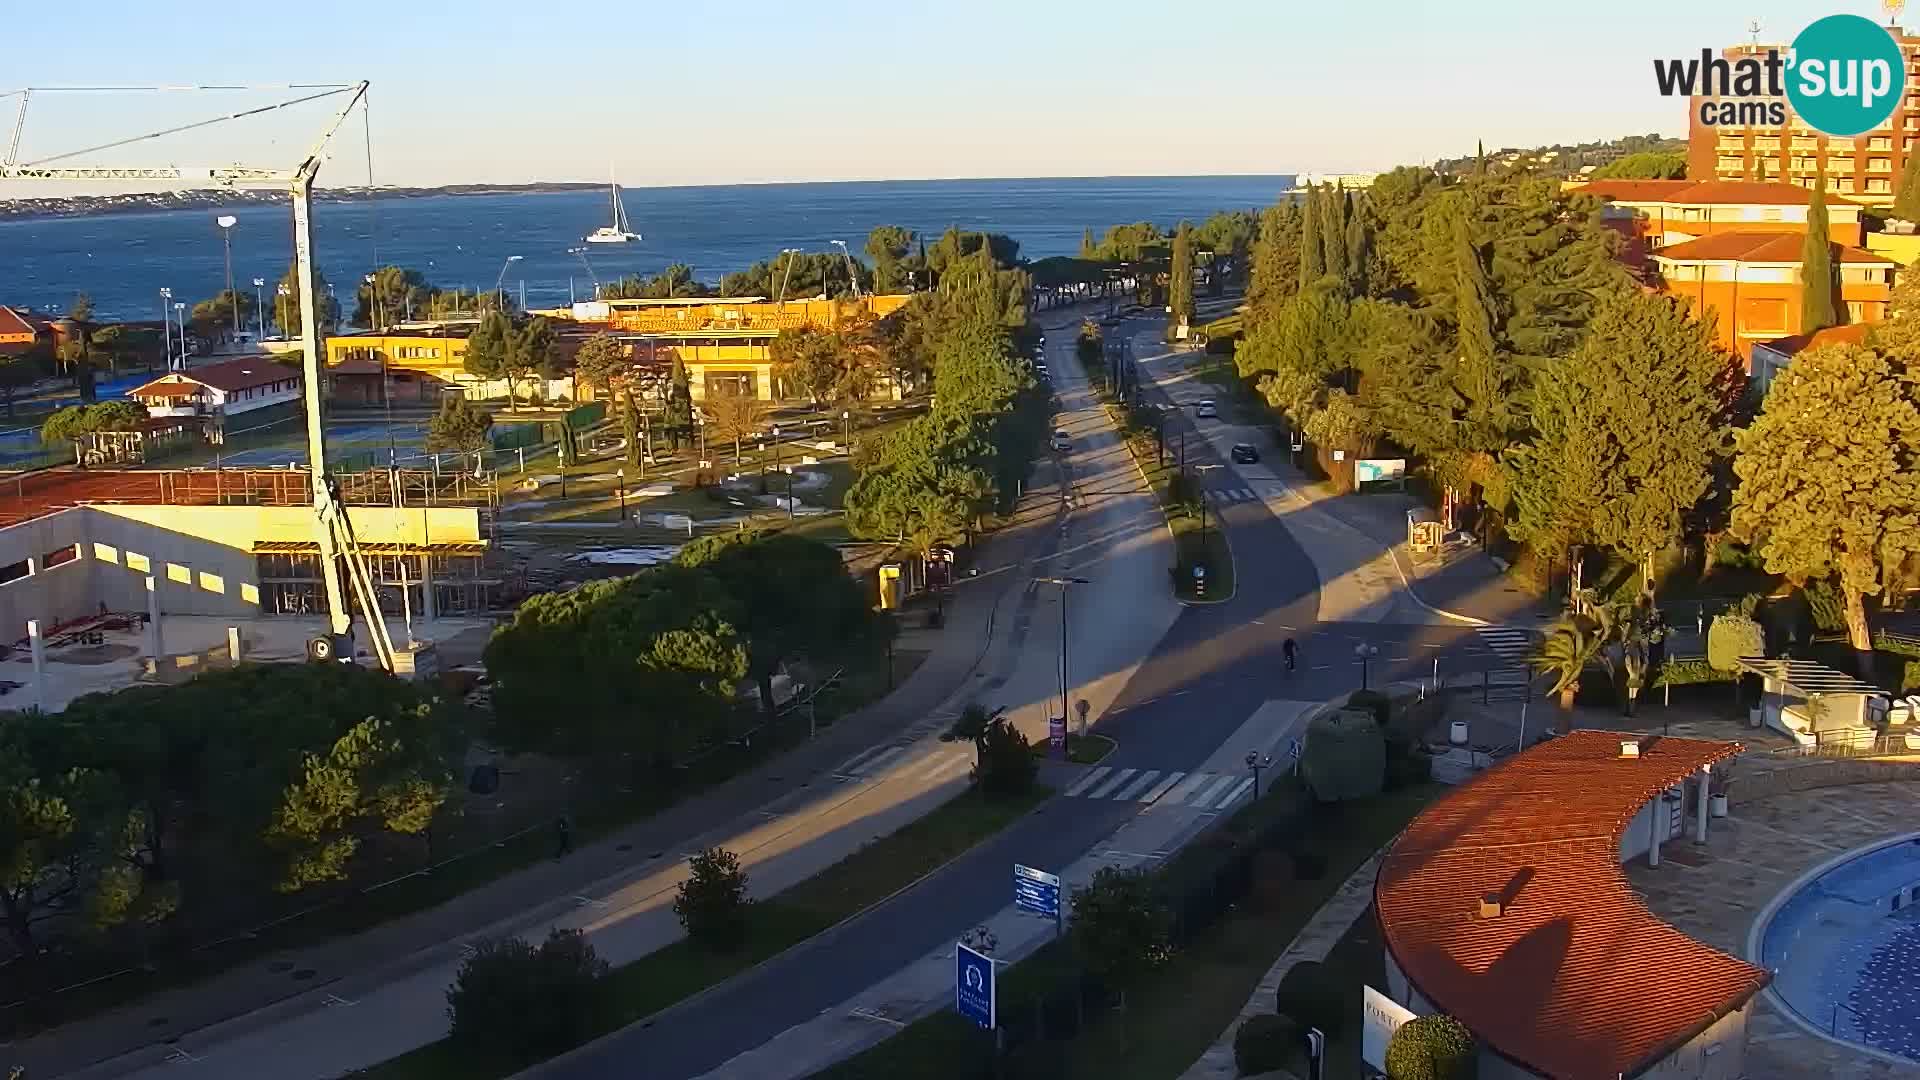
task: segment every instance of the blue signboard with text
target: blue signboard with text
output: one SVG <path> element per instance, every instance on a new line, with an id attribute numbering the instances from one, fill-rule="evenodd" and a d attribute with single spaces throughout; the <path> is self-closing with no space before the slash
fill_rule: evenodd
<path id="1" fill-rule="evenodd" d="M 991 958 L 960 943 L 956 949 L 956 1009 L 962 1017 L 971 1020 L 982 1028 L 993 1029 L 997 1022 L 995 972 Z"/>
<path id="2" fill-rule="evenodd" d="M 1060 899 L 1060 878 L 1055 875 L 1016 863 L 1014 870 L 1014 903 L 1018 910 L 1059 920 L 1061 914 Z"/>

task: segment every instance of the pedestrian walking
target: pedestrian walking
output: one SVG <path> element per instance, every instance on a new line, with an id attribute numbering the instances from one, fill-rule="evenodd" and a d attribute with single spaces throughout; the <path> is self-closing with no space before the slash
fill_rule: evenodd
<path id="1" fill-rule="evenodd" d="M 570 819 L 566 814 L 561 814 L 556 821 L 556 831 L 557 845 L 556 858 L 563 857 L 572 852 L 572 829 Z"/>
<path id="2" fill-rule="evenodd" d="M 1289 674 L 1296 669 L 1297 649 L 1294 639 L 1287 637 L 1282 645 L 1285 664 Z"/>

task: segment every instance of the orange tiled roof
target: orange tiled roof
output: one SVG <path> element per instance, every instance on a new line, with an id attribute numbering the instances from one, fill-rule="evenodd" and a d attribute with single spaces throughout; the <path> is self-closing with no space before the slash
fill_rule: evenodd
<path id="1" fill-rule="evenodd" d="M 1693 940 L 1647 911 L 1620 869 L 1619 838 L 1643 804 L 1704 767 L 1739 753 L 1739 743 L 1646 737 L 1640 758 L 1621 758 L 1619 733 L 1590 731 L 1561 736 L 1488 770 L 1423 811 L 1396 840 L 1378 872 L 1375 898 L 1387 950 L 1416 990 L 1437 1008 L 1459 1019 L 1499 1054 L 1543 1076 L 1584 1080 L 1634 1075 L 1751 998 L 1771 978 L 1766 971 Z M 1479 900 L 1497 894 L 1507 905 L 1496 917 L 1480 918 Z"/>
<path id="2" fill-rule="evenodd" d="M 36 328 L 11 308 L 0 306 L 0 355 L 20 355 L 31 349 L 37 338 Z"/>
<path id="3" fill-rule="evenodd" d="M 128 391 L 131 397 L 180 397 L 179 388 L 186 383 L 196 383 L 229 393 L 283 381 L 301 379 L 300 369 L 278 363 L 269 357 L 262 356 L 213 363 L 171 374 Z"/>
<path id="4" fill-rule="evenodd" d="M 1600 179 L 1579 184 L 1571 189 L 1576 193 L 1582 193 L 1623 202 L 1655 202 L 1670 201 L 1671 196 L 1694 185 L 1696 181 L 1684 180 L 1670 180 Z"/>
<path id="5" fill-rule="evenodd" d="M 1784 356 L 1793 356 L 1809 348 L 1837 344 L 1863 345 L 1871 328 L 1869 324 L 1860 323 L 1821 329 L 1810 335 L 1805 334 L 1786 337 L 1762 343 L 1763 347 Z"/>
<path id="6" fill-rule="evenodd" d="M 1734 230 L 1709 235 L 1658 249 L 1651 253 L 1652 259 L 1682 262 L 1735 261 L 1766 263 L 1797 264 L 1801 262 L 1805 233 L 1749 230 Z M 1850 263 L 1877 263 L 1893 267 L 1893 260 L 1850 245 L 1834 244 L 1839 261 Z"/>

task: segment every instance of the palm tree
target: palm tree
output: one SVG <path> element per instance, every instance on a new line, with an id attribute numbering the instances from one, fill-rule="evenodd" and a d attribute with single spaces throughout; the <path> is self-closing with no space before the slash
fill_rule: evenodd
<path id="1" fill-rule="evenodd" d="M 1555 624 L 1529 661 L 1535 671 L 1554 676 L 1555 684 L 1550 692 L 1560 695 L 1561 714 L 1558 729 L 1563 733 L 1571 730 L 1571 712 L 1582 674 L 1596 659 L 1604 659 L 1603 651 L 1613 635 L 1615 622 L 1612 610 L 1605 605 L 1594 605 L 1588 615 L 1568 614 Z"/>

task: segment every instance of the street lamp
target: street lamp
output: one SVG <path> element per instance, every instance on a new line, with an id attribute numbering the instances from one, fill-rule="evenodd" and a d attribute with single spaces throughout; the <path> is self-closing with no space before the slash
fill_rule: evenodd
<path id="1" fill-rule="evenodd" d="M 169 311 L 172 298 L 172 289 L 163 286 L 158 292 L 162 300 L 161 308 L 163 319 L 163 351 L 165 358 L 167 371 L 173 370 L 172 329 L 172 321 Z"/>
<path id="2" fill-rule="evenodd" d="M 624 467 L 616 469 L 616 478 L 618 486 L 619 498 L 620 520 L 624 523 L 628 518 L 626 504 L 626 496 L 624 480 Z"/>
<path id="3" fill-rule="evenodd" d="M 1369 661 L 1378 656 L 1379 650 L 1377 646 L 1365 643 L 1355 645 L 1355 655 L 1361 667 L 1362 673 L 1362 690 L 1368 690 L 1368 670 Z"/>
<path id="4" fill-rule="evenodd" d="M 185 303 L 176 301 L 173 305 L 180 345 L 180 370 L 184 370 L 187 366 L 187 341 L 185 337 L 184 320 Z"/>
<path id="5" fill-rule="evenodd" d="M 844 433 L 843 442 L 846 448 L 846 452 L 850 455 L 851 451 L 850 419 L 851 415 L 850 410 L 843 410 L 842 416 Z"/>
<path id="6" fill-rule="evenodd" d="M 828 242 L 839 248 L 845 260 L 851 286 L 856 297 L 860 296 L 860 286 L 855 265 L 848 251 L 847 243 L 842 240 L 832 240 Z"/>
<path id="7" fill-rule="evenodd" d="M 600 299 L 600 287 L 595 270 L 587 256 L 589 251 L 585 246 L 567 248 L 568 253 L 576 255 L 589 272 L 590 279 L 594 287 L 594 296 L 596 300 Z"/>
<path id="8" fill-rule="evenodd" d="M 791 273 L 795 256 L 800 253 L 800 249 L 794 248 L 782 249 L 781 254 L 787 256 L 787 262 L 784 275 L 781 280 L 776 298 L 776 304 L 783 308 L 786 289 Z"/>
<path id="9" fill-rule="evenodd" d="M 1273 762 L 1270 755 L 1263 755 L 1257 751 L 1249 750 L 1246 755 L 1244 761 L 1252 773 L 1253 785 L 1252 793 L 1253 801 L 1257 802 L 1260 797 L 1260 774 L 1262 770 L 1271 766 Z"/>
<path id="10" fill-rule="evenodd" d="M 782 467 L 781 448 L 780 444 L 781 430 L 778 425 L 774 425 L 771 430 L 776 461 L 775 462 L 776 473 L 781 473 Z M 786 503 L 790 518 L 795 517 L 792 492 L 792 477 L 788 472 L 786 486 Z"/>
<path id="11" fill-rule="evenodd" d="M 288 335 L 290 331 L 289 324 L 290 320 L 287 310 L 288 299 L 292 294 L 292 290 L 285 282 L 276 286 L 276 320 L 284 337 Z"/>
<path id="12" fill-rule="evenodd" d="M 517 254 L 508 256 L 503 263 L 496 280 L 496 304 L 504 309 L 504 300 L 502 290 L 505 273 L 512 263 L 522 260 L 523 256 Z"/>
<path id="13" fill-rule="evenodd" d="M 264 340 L 265 336 L 264 327 L 264 313 L 263 296 L 264 278 L 256 277 L 251 280 L 256 292 L 256 331 L 259 338 Z"/>
<path id="14" fill-rule="evenodd" d="M 1204 552 L 1207 533 L 1208 502 L 1203 481 L 1199 486 L 1199 491 L 1201 511 L 1201 543 Z M 1201 473 L 1225 467 L 1222 464 L 1201 464 L 1194 466 L 1194 472 Z"/>
<path id="15" fill-rule="evenodd" d="M 367 285 L 368 297 L 368 312 L 371 323 L 370 329 L 383 330 L 382 321 L 379 316 L 379 298 L 375 274 L 369 273 L 363 276 L 363 284 Z"/>
<path id="16" fill-rule="evenodd" d="M 215 220 L 221 231 L 225 256 L 225 265 L 227 298 L 232 308 L 233 331 L 236 338 L 241 334 L 237 298 L 235 294 L 230 243 L 231 230 L 237 223 L 237 218 L 232 215 L 220 215 Z"/>
<path id="17" fill-rule="evenodd" d="M 1060 674 L 1060 690 L 1062 706 L 1060 715 L 1064 725 L 1068 712 L 1069 674 L 1068 619 L 1068 598 L 1070 587 L 1091 584 L 1090 580 L 1082 577 L 1038 577 L 1033 580 L 1038 583 L 1060 586 L 1061 634 L 1059 670 Z M 1085 734 L 1086 714 L 1082 712 L 1079 733 L 1084 740 Z"/>

